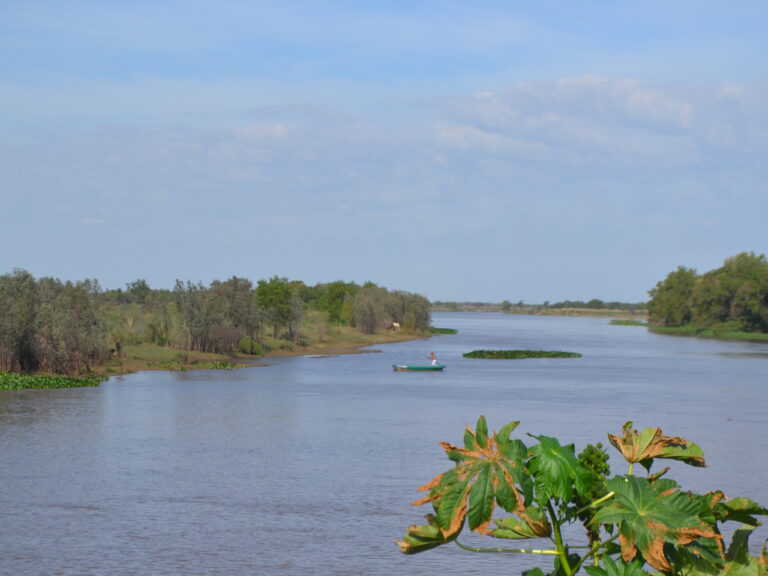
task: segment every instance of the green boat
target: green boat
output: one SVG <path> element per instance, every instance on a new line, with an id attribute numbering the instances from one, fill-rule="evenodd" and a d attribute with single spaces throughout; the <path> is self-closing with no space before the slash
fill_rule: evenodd
<path id="1" fill-rule="evenodd" d="M 445 367 L 445 365 L 435 364 L 437 365 L 419 365 L 397 364 L 393 364 L 393 371 L 442 371 Z"/>

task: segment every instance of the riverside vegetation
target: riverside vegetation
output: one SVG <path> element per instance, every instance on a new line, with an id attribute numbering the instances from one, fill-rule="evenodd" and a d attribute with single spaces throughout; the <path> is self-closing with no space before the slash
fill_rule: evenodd
<path id="1" fill-rule="evenodd" d="M 768 515 L 768 509 L 746 498 L 728 498 L 720 491 L 703 494 L 682 491 L 678 483 L 666 476 L 668 468 L 651 475 L 651 467 L 657 459 L 675 460 L 694 466 L 705 466 L 702 448 L 684 438 L 665 436 L 659 428 L 646 428 L 638 433 L 628 421 L 620 434 L 607 437 L 628 463 L 627 473 L 609 478 L 608 455 L 601 444 L 587 446 L 578 456 L 573 444 L 563 445 L 555 438 L 535 435 L 530 446 L 510 436 L 520 423 L 512 421 L 490 435 L 485 418 L 480 416 L 474 429 L 466 428 L 463 448 L 445 442 L 440 443 L 455 466 L 418 489 L 428 494 L 413 505 L 431 504 L 433 509 L 424 525 L 412 525 L 399 545 L 402 553 L 418 553 L 452 542 L 469 552 L 550 555 L 555 562 L 551 573 L 538 568 L 522 572 L 523 576 L 573 576 L 583 567 L 590 576 L 641 576 L 649 574 L 692 576 L 718 575 L 765 576 L 768 572 L 768 556 L 765 543 L 759 556 L 750 556 L 749 536 L 759 523 L 756 517 Z M 545 548 L 484 548 L 462 544 L 458 539 L 466 525 L 475 533 L 508 540 L 544 539 L 551 544 Z M 579 545 L 567 540 L 567 526 L 581 523 L 585 531 Z M 728 546 L 720 526 L 726 521 L 740 524 Z M 647 474 L 637 476 L 637 463 Z M 499 510 L 509 515 L 497 517 Z"/>
<path id="2" fill-rule="evenodd" d="M 652 330 L 664 333 L 742 339 L 768 340 L 768 262 L 765 256 L 745 252 L 725 260 L 722 267 L 700 275 L 694 270 L 680 266 L 649 292 L 651 298 L 648 305 L 649 319 Z"/>
<path id="3" fill-rule="evenodd" d="M 340 281 L 312 286 L 276 276 L 253 285 L 250 280 L 237 277 L 209 284 L 177 281 L 173 290 L 152 290 L 143 279 L 128 284 L 125 290 L 101 290 L 98 281 L 65 282 L 52 278 L 36 279 L 24 269 L 0 276 L 0 372 L 74 376 L 117 373 L 142 369 L 231 368 L 234 363 L 269 354 L 284 354 L 343 350 L 383 342 L 429 336 L 430 302 L 419 294 L 389 290 L 371 283 L 361 285 Z"/>

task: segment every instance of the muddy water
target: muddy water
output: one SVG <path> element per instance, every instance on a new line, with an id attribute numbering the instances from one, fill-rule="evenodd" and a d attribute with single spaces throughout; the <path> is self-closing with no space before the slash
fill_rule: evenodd
<path id="1" fill-rule="evenodd" d="M 768 459 L 764 458 L 768 417 L 768 346 L 655 336 L 638 327 L 609 326 L 606 320 L 449 313 L 434 314 L 433 325 L 459 329 L 459 334 L 382 347 L 380 353 L 320 358 L 283 358 L 266 367 L 189 373 L 141 373 L 111 380 L 96 389 L 0 392 L 0 575 L 203 574 L 507 574 L 538 565 L 550 570 L 548 559 L 469 554 L 451 546 L 410 557 L 402 556 L 393 543 L 409 524 L 421 522 L 425 510 L 411 507 L 417 487 L 450 466 L 437 441 L 461 442 L 464 427 L 483 413 L 495 429 L 510 420 L 522 420 L 520 431 L 554 436 L 577 445 L 605 440 L 607 432 L 618 432 L 626 420 L 689 438 L 703 447 L 709 468 L 673 467 L 673 476 L 693 491 L 721 488 L 729 495 L 749 497 L 768 505 Z M 467 360 L 462 352 L 495 348 L 527 348 L 581 352 L 583 358 L 515 361 Z M 448 368 L 442 373 L 395 373 L 390 364 L 423 362 L 432 350 Z M 768 538 L 764 526 L 752 539 L 755 545 Z M 613 455 L 614 473 L 625 471 Z"/>

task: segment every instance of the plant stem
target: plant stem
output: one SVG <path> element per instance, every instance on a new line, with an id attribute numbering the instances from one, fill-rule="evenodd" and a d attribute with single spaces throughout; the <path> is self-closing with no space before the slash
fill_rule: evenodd
<path id="1" fill-rule="evenodd" d="M 473 547 L 462 544 L 457 539 L 453 541 L 461 548 L 468 551 L 480 553 L 495 553 L 526 554 L 554 555 L 558 555 L 557 550 L 539 549 L 516 549 L 494 548 L 489 548 Z"/>
<path id="2" fill-rule="evenodd" d="M 561 524 L 555 513 L 554 509 L 551 502 L 547 502 L 547 509 L 551 519 L 557 551 L 557 555 L 559 556 L 561 566 L 566 576 L 573 576 L 573 571 L 569 563 L 567 549 L 564 545 L 560 528 Z"/>
<path id="3" fill-rule="evenodd" d="M 612 542 L 619 538 L 619 534 L 617 533 L 607 540 L 598 543 L 598 542 L 593 543 L 591 552 L 583 557 L 576 565 L 573 569 L 573 572 L 576 573 L 580 569 L 583 564 L 588 558 L 592 558 L 598 560 L 595 565 L 599 565 L 598 550 L 605 548 Z"/>
<path id="4" fill-rule="evenodd" d="M 588 509 L 596 506 L 606 501 L 614 496 L 616 494 L 613 492 L 609 492 L 609 493 L 595 501 L 582 508 L 576 512 L 577 517 L 583 512 Z"/>

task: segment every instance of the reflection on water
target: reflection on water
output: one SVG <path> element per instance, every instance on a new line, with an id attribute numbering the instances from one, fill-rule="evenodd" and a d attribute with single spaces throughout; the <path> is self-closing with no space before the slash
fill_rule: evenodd
<path id="1" fill-rule="evenodd" d="M 522 420 L 520 431 L 555 436 L 578 445 L 602 440 L 628 420 L 689 438 L 703 447 L 710 468 L 673 467 L 673 475 L 687 488 L 702 492 L 716 488 L 768 504 L 768 466 L 762 454 L 768 409 L 766 345 L 656 336 L 639 327 L 609 326 L 607 320 L 447 313 L 435 314 L 434 325 L 459 329 L 459 334 L 381 347 L 381 353 L 330 357 L 277 359 L 271 366 L 219 372 L 143 373 L 113 379 L 96 389 L 0 392 L 0 467 L 2 525 L 0 574 L 422 574 L 515 573 L 535 565 L 550 567 L 546 559 L 474 555 L 449 547 L 406 558 L 392 542 L 427 511 L 409 506 L 418 496 L 416 488 L 450 465 L 437 443 L 442 440 L 460 444 L 464 427 L 483 413 L 495 429 L 510 420 Z M 581 352 L 583 358 L 489 361 L 464 359 L 462 353 L 480 349 L 525 348 Z M 432 349 L 448 367 L 441 373 L 398 373 L 391 370 L 392 363 L 421 362 Z M 763 527 L 752 544 L 768 537 Z M 613 473 L 623 472 L 616 456 Z"/>

